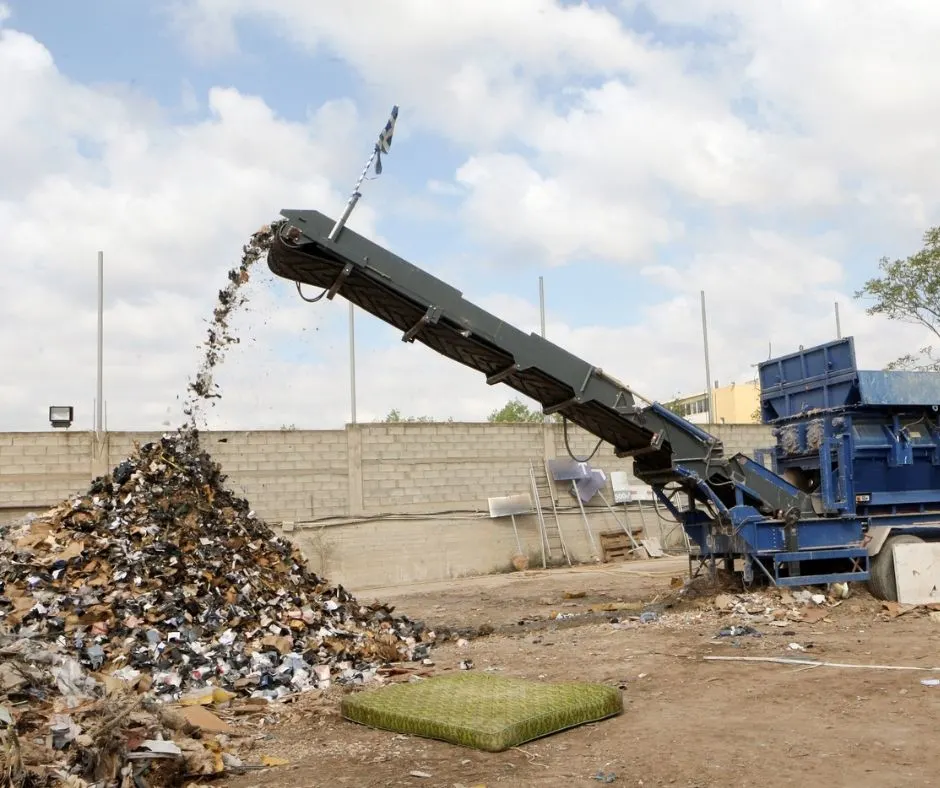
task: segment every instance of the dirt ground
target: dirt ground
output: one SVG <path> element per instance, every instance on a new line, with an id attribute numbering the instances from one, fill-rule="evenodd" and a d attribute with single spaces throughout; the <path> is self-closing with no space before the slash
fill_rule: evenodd
<path id="1" fill-rule="evenodd" d="M 365 601 L 375 597 L 396 603 L 399 611 L 436 625 L 494 628 L 492 633 L 461 644 L 452 639 L 432 650 L 433 674 L 458 670 L 461 659 L 473 659 L 473 670 L 551 681 L 571 679 L 604 682 L 622 688 L 625 711 L 618 717 L 563 732 L 496 755 L 367 728 L 340 718 L 338 696 L 303 696 L 273 725 L 257 728 L 257 752 L 286 759 L 289 765 L 238 775 L 223 783 L 230 788 L 310 786 L 554 786 L 601 785 L 603 775 L 614 785 L 699 787 L 823 785 L 865 787 L 936 785 L 940 756 L 933 749 L 940 716 L 940 687 L 920 684 L 940 672 L 826 667 L 705 660 L 706 656 L 765 656 L 872 665 L 940 667 L 940 615 L 917 610 L 894 618 L 859 585 L 834 607 L 801 607 L 815 624 L 782 616 L 801 605 L 773 589 L 736 598 L 698 587 L 678 598 L 674 578 L 688 579 L 685 560 L 665 560 L 510 574 L 405 588 L 364 590 L 356 594 Z M 723 628 L 748 623 L 762 635 L 717 636 Z M 657 614 L 648 624 L 635 620 L 645 610 Z"/>

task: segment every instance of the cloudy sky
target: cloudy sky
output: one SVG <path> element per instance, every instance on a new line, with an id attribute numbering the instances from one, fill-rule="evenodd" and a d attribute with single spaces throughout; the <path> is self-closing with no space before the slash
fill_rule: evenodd
<path id="1" fill-rule="evenodd" d="M 648 397 L 662 399 L 703 387 L 699 290 L 708 297 L 713 376 L 723 383 L 753 377 L 753 363 L 835 337 L 834 301 L 863 365 L 875 366 L 919 347 L 920 331 L 867 317 L 851 295 L 885 257 L 907 256 L 937 217 L 940 188 L 940 69 L 936 69 L 940 6 L 935 0 L 787 0 L 671 0 L 667 3 L 511 0 L 173 0 L 145 3 L 116 0 L 9 0 L 0 9 L 0 226 L 6 273 L 0 291 L 0 429 L 46 429 L 48 404 L 74 404 L 77 428 L 90 428 L 95 392 L 97 250 L 106 254 L 105 392 L 109 429 L 149 429 L 179 423 L 179 398 L 195 368 L 215 297 L 247 236 L 286 208 L 310 208 L 337 215 L 393 103 L 402 109 L 383 177 L 370 182 L 350 225 L 463 290 L 465 296 L 528 331 L 538 328 L 538 276 L 545 278 L 549 338 L 613 373 Z M 339 427 L 350 415 L 346 301 L 308 305 L 264 267 L 251 284 L 251 307 L 237 319 L 242 343 L 230 352 L 218 379 L 224 393 L 208 424 L 225 428 Z M 358 419 L 375 420 L 395 407 L 405 414 L 479 420 L 513 394 L 417 345 L 403 345 L 397 331 L 360 312 L 356 323 Z"/>

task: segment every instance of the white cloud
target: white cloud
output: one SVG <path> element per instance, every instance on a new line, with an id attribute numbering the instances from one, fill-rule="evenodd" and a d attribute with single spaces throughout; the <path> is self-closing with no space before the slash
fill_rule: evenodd
<path id="1" fill-rule="evenodd" d="M 927 0 L 907 0 L 903 10 L 838 0 L 821 5 L 807 0 L 775 5 L 717 0 L 688 0 L 647 6 L 657 17 L 706 43 L 673 44 L 631 31 L 607 8 L 542 0 L 382 3 L 337 4 L 288 0 L 180 0 L 177 7 L 191 39 L 216 35 L 235 48 L 234 21 L 268 24 L 306 53 L 328 53 L 346 62 L 369 85 L 370 95 L 395 96 L 409 117 L 401 133 L 418 128 L 449 137 L 472 151 L 456 179 L 470 189 L 469 216 L 497 242 L 503 235 L 513 247 L 543 249 L 574 204 L 590 217 L 597 239 L 557 239 L 555 258 L 587 252 L 629 262 L 654 253 L 651 245 L 675 238 L 683 224 L 681 212 L 690 206 L 720 223 L 739 222 L 741 213 L 813 223 L 825 218 L 852 223 L 853 218 L 895 240 L 907 240 L 937 212 L 940 169 L 935 129 L 940 116 L 939 77 L 927 67 L 940 21 L 940 9 Z M 621 221 L 628 222 L 617 249 L 611 249 L 611 231 Z M 510 207 L 516 222 L 503 220 Z"/>
<path id="2" fill-rule="evenodd" d="M 177 397 L 194 368 L 215 294 L 248 235 L 285 205 L 338 210 L 362 152 L 359 106 L 392 96 L 403 108 L 397 139 L 419 133 L 461 146 L 468 153 L 455 172 L 426 171 L 427 195 L 400 195 L 393 209 L 418 210 L 432 227 L 438 199 L 454 200 L 485 254 L 507 247 L 556 266 L 597 257 L 622 263 L 664 293 L 635 313 L 572 325 L 549 308 L 548 337 L 656 398 L 699 386 L 702 379 L 699 289 L 707 290 L 713 375 L 723 381 L 754 374 L 750 365 L 767 355 L 833 338 L 833 301 L 841 304 L 843 331 L 856 335 L 860 362 L 872 367 L 920 346 L 922 331 L 866 317 L 850 294 L 882 254 L 903 255 L 937 214 L 940 172 L 935 129 L 940 118 L 939 77 L 927 67 L 940 18 L 933 4 L 906 2 L 905 12 L 843 2 L 746 5 L 728 0 L 677 0 L 653 10 L 696 33 L 722 32 L 721 46 L 667 45 L 631 32 L 607 10 L 546 0 L 336 3 L 289 0 L 179 0 L 174 18 L 194 49 L 215 57 L 237 52 L 236 22 L 264 22 L 305 52 L 337 56 L 368 85 L 364 95 L 329 102 L 300 123 L 281 119 L 264 100 L 229 86 L 198 95 L 184 84 L 178 102 L 191 116 L 180 124 L 146 95 L 79 84 L 65 77 L 40 42 L 6 25 L 0 29 L 0 172 L 0 227 L 7 255 L 0 320 L 19 329 L 1 334 L 3 426 L 43 428 L 45 404 L 71 401 L 88 414 L 94 389 L 94 254 L 106 250 L 107 395 L 113 428 L 153 427 L 176 419 Z M 338 425 L 349 411 L 344 301 L 304 305 L 281 280 L 253 285 L 253 309 L 238 319 L 244 338 L 218 375 L 224 394 L 211 423 L 236 427 Z M 397 407 L 407 414 L 479 419 L 512 394 L 418 345 L 404 345 L 389 327 L 387 346 L 358 352 L 359 418 L 370 421 Z M 466 296 L 534 331 L 539 323 L 536 306 L 475 281 Z M 375 237 L 376 199 L 358 207 L 352 225 Z M 885 245 L 865 250 L 866 270 L 847 257 L 853 240 L 871 237 Z M 563 297 L 588 302 L 597 281 L 586 275 L 584 290 Z"/>
<path id="3" fill-rule="evenodd" d="M 472 147 L 487 146 L 551 117 L 540 101 L 534 80 L 548 78 L 567 80 L 576 75 L 605 75 L 629 72 L 654 73 L 668 69 L 674 58 L 647 47 L 640 37 L 624 29 L 612 12 L 585 4 L 564 6 L 552 0 L 515 0 L 508 2 L 469 0 L 407 0 L 395 3 L 372 0 L 354 3 L 299 0 L 177 0 L 176 23 L 195 53 L 235 54 L 238 46 L 234 22 L 269 23 L 282 35 L 306 52 L 337 54 L 363 77 L 374 95 L 393 96 L 412 119 L 409 123 L 426 125 Z"/>
<path id="4" fill-rule="evenodd" d="M 616 260 L 641 260 L 653 254 L 655 245 L 682 236 L 681 223 L 666 218 L 651 205 L 628 193 L 609 201 L 595 191 L 573 190 L 561 178 L 541 176 L 522 156 L 494 154 L 471 158 L 457 171 L 456 181 L 470 191 L 463 210 L 471 226 L 483 226 L 494 231 L 496 241 L 519 247 L 523 251 L 534 252 L 552 264 L 562 264 L 576 257 L 591 255 Z"/>
<path id="5" fill-rule="evenodd" d="M 0 291 L 0 322 L 13 329 L 0 334 L 6 381 L 17 381 L 1 415 L 6 427 L 43 428 L 45 404 L 58 400 L 76 404 L 81 426 L 88 427 L 94 394 L 96 251 L 105 251 L 106 394 L 111 427 L 153 427 L 165 418 L 167 407 L 178 413 L 176 398 L 193 372 L 215 297 L 248 236 L 286 204 L 339 206 L 343 196 L 330 185 L 343 163 L 355 112 L 349 101 L 326 105 L 305 124 L 284 122 L 260 99 L 229 89 L 214 89 L 208 94 L 209 117 L 179 126 L 170 125 L 158 111 L 140 113 L 141 99 L 95 90 L 68 80 L 57 70 L 51 54 L 38 41 L 12 29 L 0 31 L 0 101 L 7 109 L 0 121 L 0 158 L 5 174 L 0 201 L 0 231 L 5 241 L 5 285 Z M 291 340 L 298 325 L 313 325 L 319 316 L 290 303 L 286 311 L 269 303 L 274 319 L 259 328 L 267 345 Z M 350 224 L 367 231 L 372 227 L 372 208 L 363 204 Z M 251 368 L 242 370 L 241 381 L 250 386 Z"/>

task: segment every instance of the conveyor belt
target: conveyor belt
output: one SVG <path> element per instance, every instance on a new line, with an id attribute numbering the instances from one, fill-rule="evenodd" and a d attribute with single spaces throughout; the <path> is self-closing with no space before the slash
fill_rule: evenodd
<path id="1" fill-rule="evenodd" d="M 418 341 L 445 356 L 484 374 L 489 384 L 502 383 L 542 404 L 545 414 L 558 413 L 613 446 L 618 456 L 634 456 L 636 476 L 654 485 L 676 482 L 689 486 L 689 469 L 697 479 L 734 479 L 743 473 L 738 463 L 724 459 L 720 440 L 657 405 L 639 406 L 631 389 L 597 368 L 536 334 L 526 334 L 464 299 L 458 290 L 345 227 L 335 241 L 328 238 L 335 221 L 316 211 L 286 210 L 281 213 L 288 220 L 280 229 L 267 256 L 270 269 L 283 278 L 325 289 L 327 299 L 338 294 L 403 332 L 403 341 Z M 769 480 L 771 505 L 793 498 L 794 489 Z M 733 505 L 733 490 L 726 480 L 717 495 Z M 762 493 L 768 486 L 767 475 L 750 473 Z"/>

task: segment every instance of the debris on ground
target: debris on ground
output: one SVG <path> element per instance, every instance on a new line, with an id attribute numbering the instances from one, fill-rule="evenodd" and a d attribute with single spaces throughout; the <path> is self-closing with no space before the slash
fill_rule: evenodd
<path id="1" fill-rule="evenodd" d="M 940 603 L 912 604 L 903 604 L 893 601 L 883 601 L 881 604 L 882 612 L 884 616 L 891 619 L 906 615 L 914 612 L 927 615 L 934 620 L 940 620 Z"/>
<path id="2" fill-rule="evenodd" d="M 753 627 L 749 626 L 733 626 L 722 629 L 717 634 L 717 636 L 722 638 L 729 637 L 752 636 L 761 637 L 762 633 Z"/>
<path id="3" fill-rule="evenodd" d="M 108 475 L 94 480 L 89 489 L 5 534 L 0 547 L 0 751 L 0 770 L 8 784 L 129 785 L 163 786 L 184 773 L 206 774 L 239 768 L 240 759 L 217 741 L 235 730 L 221 712 L 239 698 L 263 704 L 309 690 L 385 680 L 379 671 L 386 663 L 426 659 L 435 636 L 421 624 L 395 614 L 389 605 L 360 603 L 341 586 L 332 586 L 308 570 L 298 549 L 279 537 L 225 486 L 220 467 L 200 448 L 198 431 L 189 427 L 140 447 Z"/>

